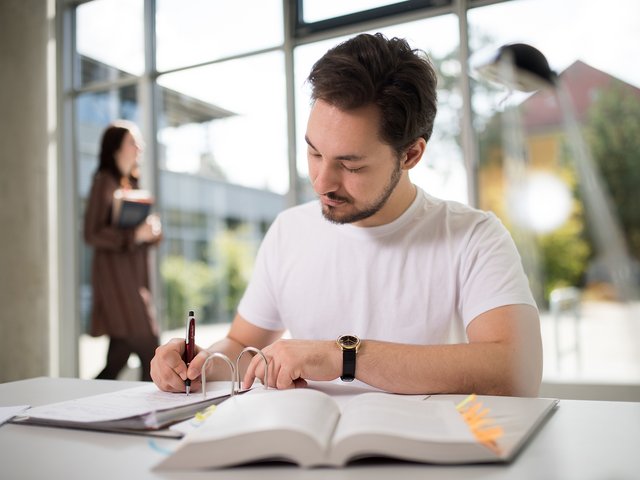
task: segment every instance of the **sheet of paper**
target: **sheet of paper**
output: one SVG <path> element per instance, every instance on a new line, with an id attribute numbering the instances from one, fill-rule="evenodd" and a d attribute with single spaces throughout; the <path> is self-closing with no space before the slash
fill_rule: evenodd
<path id="1" fill-rule="evenodd" d="M 188 395 L 184 393 L 172 393 L 160 391 L 153 383 L 141 386 L 98 395 L 31 408 L 25 413 L 31 417 L 43 419 L 82 422 L 97 422 L 113 420 L 143 415 L 153 411 L 159 411 L 198 403 L 204 400 L 203 395 L 198 392 Z M 228 395 L 231 387 L 229 382 L 207 382 L 207 399 Z"/>
<path id="2" fill-rule="evenodd" d="M 17 406 L 0 406 L 0 425 L 1 425 L 20 413 L 29 408 L 29 405 L 19 405 Z"/>

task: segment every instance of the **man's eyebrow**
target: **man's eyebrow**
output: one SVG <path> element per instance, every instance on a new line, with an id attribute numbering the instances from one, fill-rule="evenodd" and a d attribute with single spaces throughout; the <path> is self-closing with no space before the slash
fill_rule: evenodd
<path id="1" fill-rule="evenodd" d="M 336 160 L 347 161 L 358 161 L 363 160 L 366 158 L 365 157 L 361 155 L 351 154 L 346 154 L 344 155 L 339 155 L 335 157 Z M 318 151 L 318 149 L 312 144 L 307 135 L 305 135 L 305 140 L 308 145 L 315 150 Z"/>

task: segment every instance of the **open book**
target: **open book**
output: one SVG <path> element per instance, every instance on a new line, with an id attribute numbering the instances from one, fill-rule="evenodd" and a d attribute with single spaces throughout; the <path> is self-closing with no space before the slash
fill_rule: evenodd
<path id="1" fill-rule="evenodd" d="M 213 404 L 217 404 L 228 398 L 231 392 L 231 382 L 208 382 L 206 400 L 201 393 L 188 395 L 184 393 L 172 393 L 160 391 L 154 384 L 150 384 L 87 397 L 30 408 L 12 420 L 13 423 L 20 423 L 115 432 L 149 434 L 181 438 L 182 433 L 164 428 L 170 425 L 194 416 L 198 412 Z"/>
<path id="2" fill-rule="evenodd" d="M 131 228 L 136 226 L 143 222 L 150 213 L 154 200 L 150 193 L 146 190 L 132 189 L 119 189 L 114 192 L 113 198 L 112 219 L 112 223 L 121 228 Z"/>
<path id="3" fill-rule="evenodd" d="M 431 463 L 451 464 L 506 461 L 512 458 L 535 429 L 558 402 L 552 399 L 479 397 L 490 404 L 492 399 L 503 408 L 503 418 L 512 426 L 497 443 L 490 447 L 480 442 L 450 396 L 438 397 L 411 397 L 376 392 L 357 395 L 340 406 L 331 396 L 313 389 L 253 391 L 246 395 L 232 397 L 223 403 L 196 429 L 185 435 L 173 453 L 157 465 L 156 469 L 197 469 L 226 467 L 255 462 L 275 460 L 291 462 L 305 467 L 324 466 L 342 466 L 353 460 L 370 457 L 387 457 L 402 460 Z"/>

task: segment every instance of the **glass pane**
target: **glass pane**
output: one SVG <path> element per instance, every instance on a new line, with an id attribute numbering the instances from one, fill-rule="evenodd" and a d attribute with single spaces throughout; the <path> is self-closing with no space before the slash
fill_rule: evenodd
<path id="1" fill-rule="evenodd" d="M 77 6 L 76 36 L 80 83 L 84 85 L 95 82 L 102 82 L 142 74 L 144 70 L 144 45 L 143 0 L 96 0 Z"/>
<path id="2" fill-rule="evenodd" d="M 348 2 L 337 0 L 303 0 L 303 22 L 310 23 L 358 12 L 364 11 L 379 7 L 403 2 L 399 1 L 383 0 L 353 0 Z"/>
<path id="3" fill-rule="evenodd" d="M 156 22 L 157 30 L 157 69 L 162 71 L 205 62 L 257 50 L 278 46 L 283 43 L 282 0 L 246 0 L 226 1 L 194 0 L 187 2 L 179 0 L 159 0 L 157 6 Z"/>
<path id="4" fill-rule="evenodd" d="M 257 248 L 269 225 L 286 204 L 285 195 L 288 189 L 286 110 L 283 56 L 279 51 L 163 75 L 159 79 L 162 107 L 158 130 L 160 175 L 160 193 L 164 240 L 160 250 L 161 290 L 163 294 L 162 319 L 164 328 L 184 328 L 184 311 L 191 309 L 199 310 L 199 321 L 206 323 L 230 322 L 248 280 Z"/>
<path id="5" fill-rule="evenodd" d="M 78 234 L 79 256 L 80 312 L 82 339 L 80 343 L 80 358 L 81 378 L 92 378 L 103 368 L 104 354 L 97 355 L 92 351 L 93 339 L 87 335 L 92 302 L 91 271 L 92 249 L 85 244 L 83 234 L 84 214 L 94 174 L 98 166 L 98 159 L 101 137 L 104 130 L 111 121 L 117 119 L 126 119 L 139 123 L 139 110 L 137 90 L 135 85 L 123 88 L 82 94 L 77 97 L 74 104 L 76 120 L 74 147 L 77 177 L 79 228 Z M 98 348 L 105 346 L 101 342 Z"/>
<path id="6" fill-rule="evenodd" d="M 159 140 L 165 148 L 161 163 L 167 170 L 194 173 L 208 172 L 210 176 L 234 184 L 273 191 L 284 195 L 288 190 L 287 141 L 284 59 L 280 51 L 187 70 L 161 76 L 158 81 L 163 90 L 164 114 L 160 121 Z"/>
<path id="7" fill-rule="evenodd" d="M 484 81 L 480 68 L 473 100 L 480 143 L 480 207 L 495 211 L 510 229 L 519 246 L 541 313 L 545 358 L 545 380 L 640 383 L 640 353 L 638 332 L 638 298 L 640 277 L 640 218 L 637 213 L 640 202 L 637 186 L 640 181 L 640 141 L 640 72 L 629 59 L 640 55 L 640 3 L 627 0 L 569 0 L 560 3 L 552 0 L 519 0 L 471 10 L 469 16 L 476 53 L 473 63 L 479 67 L 495 56 L 491 54 L 502 44 L 523 42 L 540 50 L 559 77 L 555 85 L 528 93 L 511 92 L 503 83 L 522 77 L 506 59 L 496 67 L 502 83 Z M 611 200 L 611 212 L 606 209 L 606 196 Z"/>
<path id="8" fill-rule="evenodd" d="M 459 64 L 457 60 L 458 34 L 457 19 L 452 14 L 393 26 L 377 30 L 389 37 L 399 37 L 406 38 L 412 47 L 421 49 L 428 53 L 440 74 L 438 94 L 439 98 L 437 115 L 433 134 L 427 146 L 427 152 L 420 163 L 410 171 L 410 175 L 414 183 L 433 195 L 441 198 L 467 202 L 467 190 L 466 175 L 459 135 L 459 118 L 461 106 L 461 99 L 456 83 L 456 76 L 459 71 Z M 308 174 L 306 151 L 306 144 L 304 140 L 307 118 L 310 111 L 309 96 L 310 92 L 305 80 L 314 62 L 318 59 L 330 48 L 349 37 L 343 37 L 298 47 L 295 51 L 295 83 L 299 91 L 296 95 L 297 165 L 300 176 L 306 178 Z M 313 191 L 308 186 L 306 197 L 313 198 Z"/>

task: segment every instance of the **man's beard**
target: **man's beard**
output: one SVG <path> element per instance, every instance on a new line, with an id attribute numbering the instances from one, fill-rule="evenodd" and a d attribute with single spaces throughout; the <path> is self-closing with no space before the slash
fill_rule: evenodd
<path id="1" fill-rule="evenodd" d="M 364 208 L 353 213 L 342 216 L 336 215 L 335 207 L 323 205 L 322 210 L 323 216 L 329 221 L 336 224 L 345 224 L 357 222 L 369 218 L 381 210 L 386 203 L 401 179 L 402 169 L 399 161 L 391 176 L 388 183 L 382 193 L 372 202 Z M 330 192 L 325 196 L 332 200 L 343 201 L 349 204 L 353 203 L 348 199 L 341 197 Z"/>

